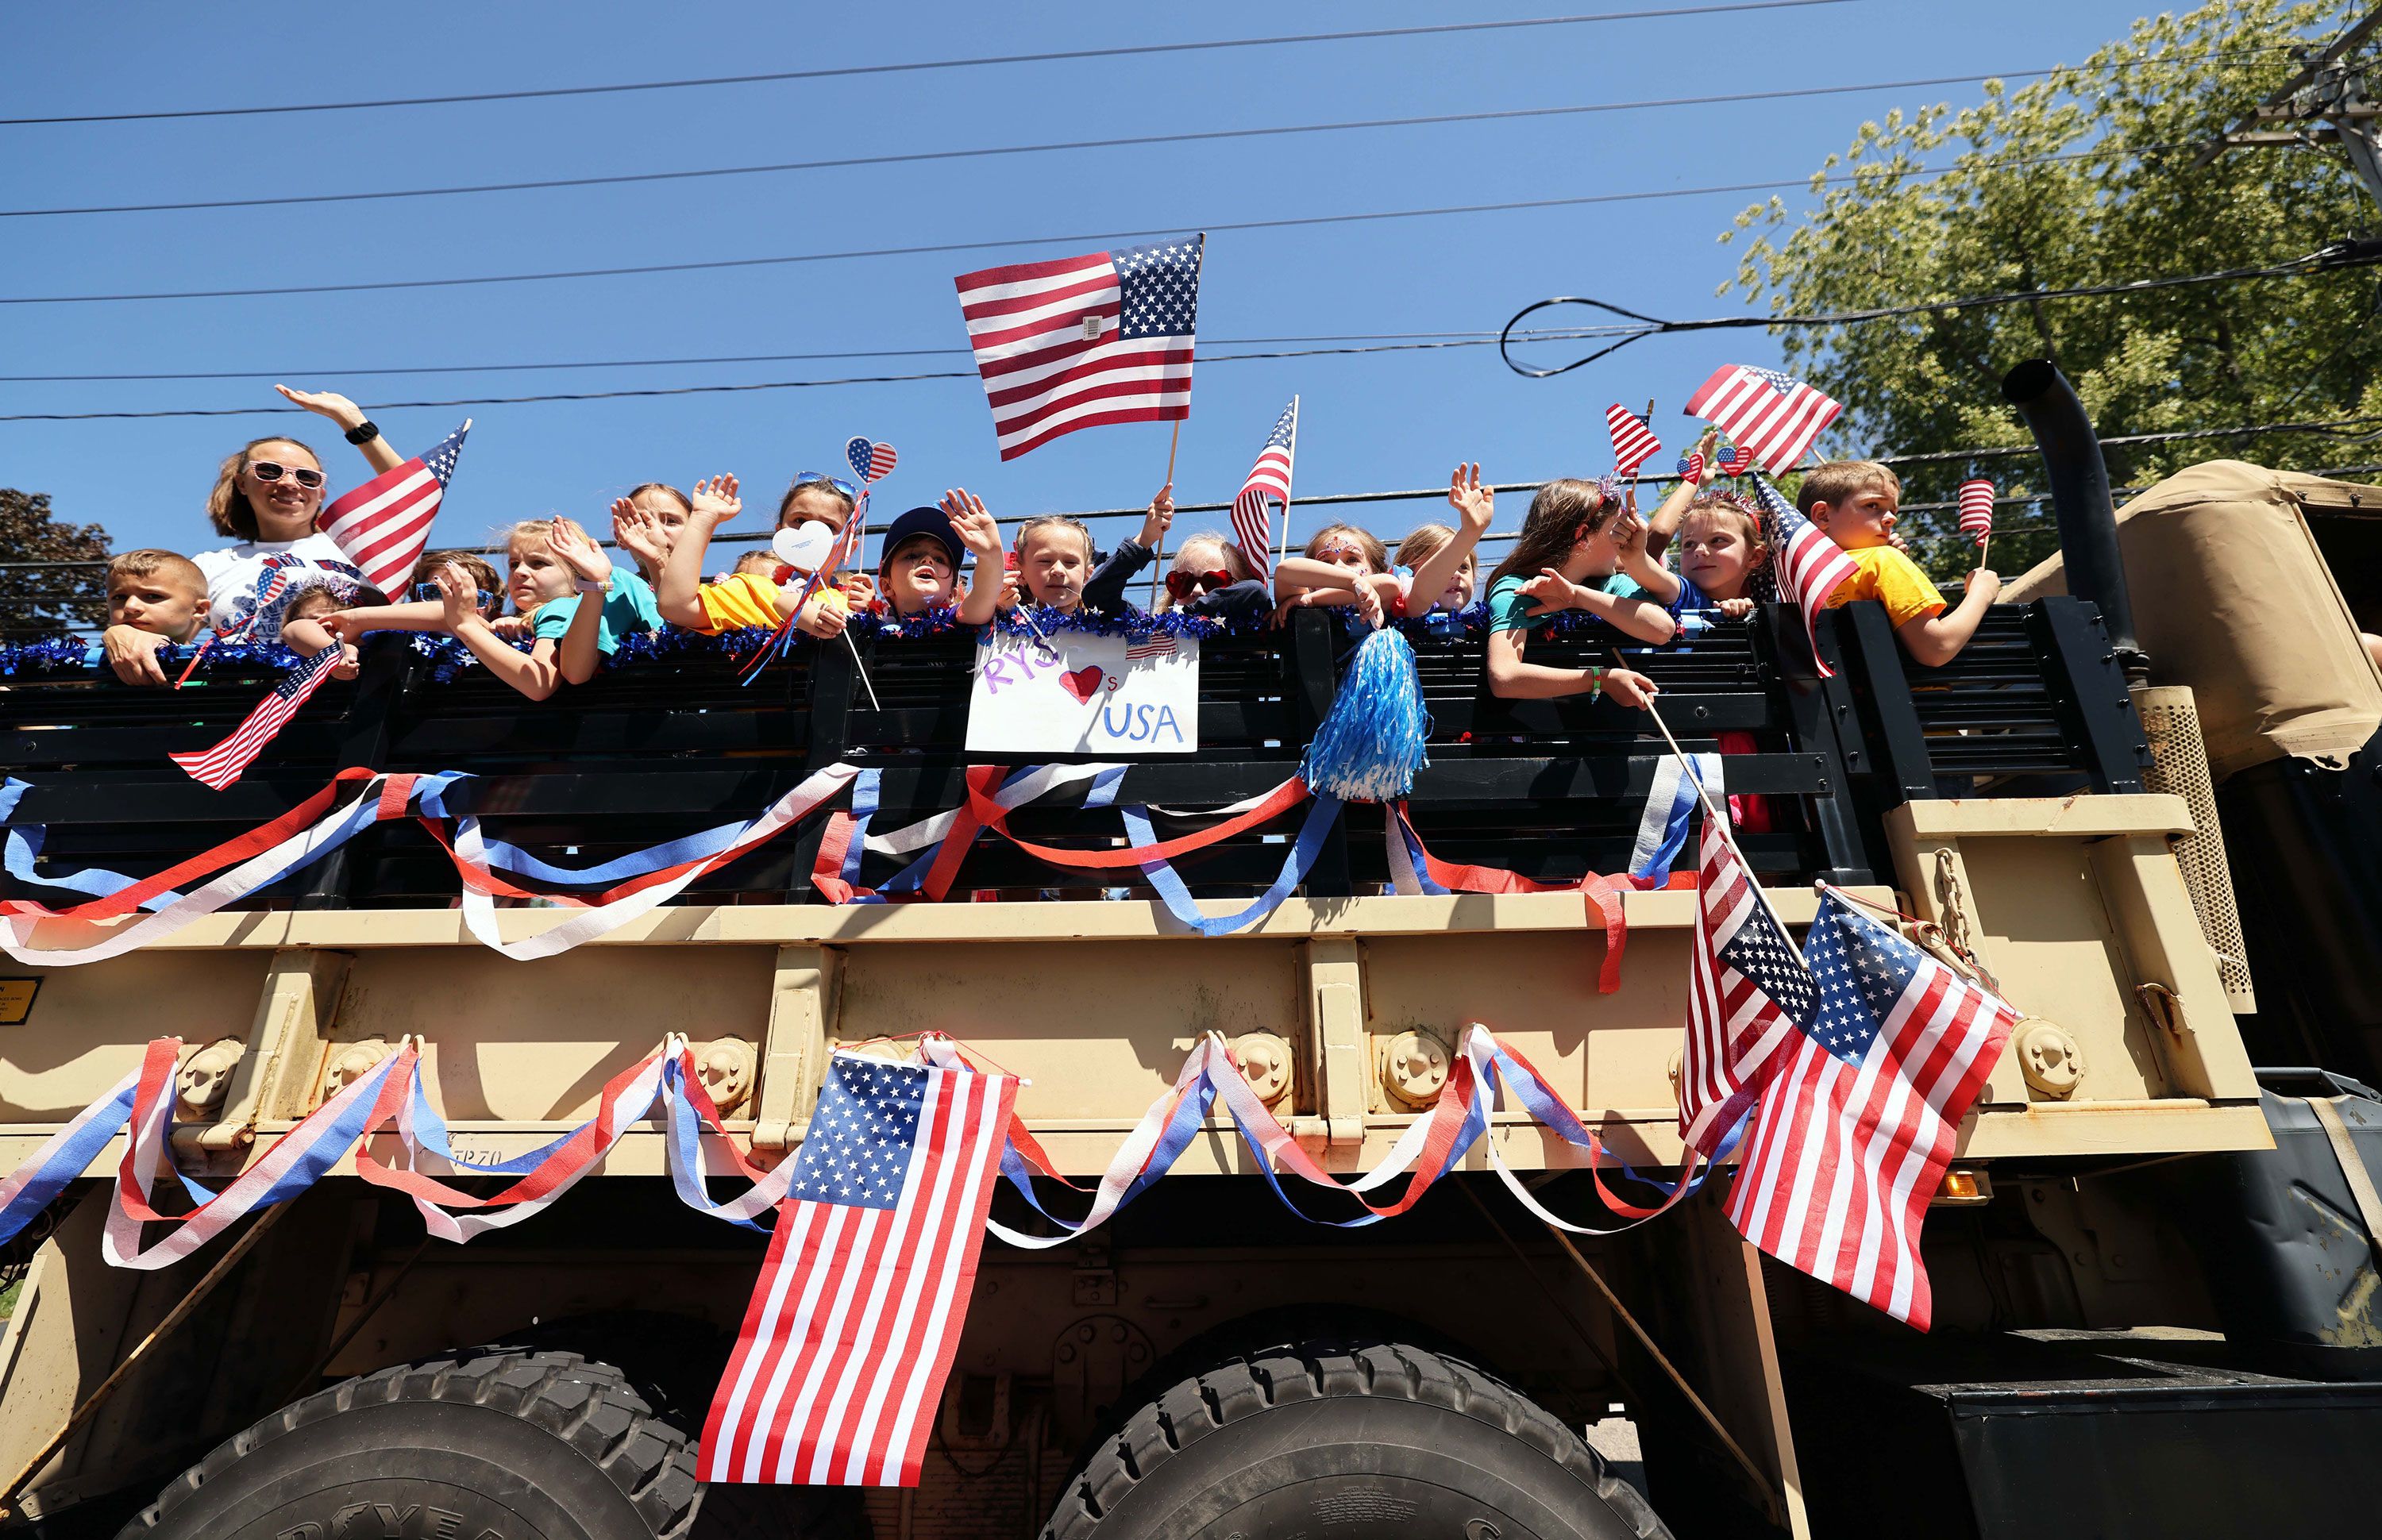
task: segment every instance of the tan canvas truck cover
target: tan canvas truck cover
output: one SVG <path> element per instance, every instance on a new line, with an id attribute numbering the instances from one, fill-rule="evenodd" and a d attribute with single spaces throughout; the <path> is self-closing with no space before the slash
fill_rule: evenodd
<path id="1" fill-rule="evenodd" d="M 2382 490 L 2220 459 L 2181 471 L 2125 504 L 2116 515 L 2139 640 L 2150 657 L 2151 683 L 2192 689 L 2212 772 L 2219 779 L 2261 763 L 2291 755 L 2339 766 L 2367 741 L 2382 722 L 2382 681 L 2359 643 L 2356 625 L 2304 519 L 2303 503 L 2343 506 L 2351 496 L 2382 509 Z M 2006 587 L 2000 602 L 2017 604 L 2067 592 L 2062 560 L 2057 555 Z"/>

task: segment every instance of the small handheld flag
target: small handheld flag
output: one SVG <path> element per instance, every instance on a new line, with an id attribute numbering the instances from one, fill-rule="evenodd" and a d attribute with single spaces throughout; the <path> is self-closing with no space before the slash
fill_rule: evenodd
<path id="1" fill-rule="evenodd" d="M 238 781 L 246 768 L 313 693 L 326 681 L 342 659 L 342 649 L 335 644 L 310 657 L 280 680 L 231 735 L 211 749 L 173 754 L 168 757 L 194 778 L 219 791 Z"/>
<path id="2" fill-rule="evenodd" d="M 1817 651 L 1815 630 L 1816 617 L 1836 588 L 1860 569 L 1851 557 L 1796 510 L 1765 475 L 1754 476 L 1755 491 L 1770 523 L 1769 544 L 1781 596 L 1801 607 L 1815 665 L 1822 678 L 1833 678 L 1833 671 Z"/>
<path id="3" fill-rule="evenodd" d="M 1605 416 L 1614 448 L 1615 475 L 1626 478 L 1634 476 L 1643 463 L 1662 446 L 1648 422 L 1621 404 L 1615 403 L 1608 407 Z"/>
<path id="4" fill-rule="evenodd" d="M 318 524 L 364 576 L 365 581 L 385 596 L 402 598 L 405 583 L 426 545 L 430 526 L 441 503 L 472 422 L 468 421 L 424 456 L 411 458 L 341 495 L 321 512 Z"/>
<path id="5" fill-rule="evenodd" d="M 1742 365 L 1726 365 L 1716 371 L 1691 397 L 1684 410 L 1715 423 L 1774 475 L 1794 468 L 1816 438 L 1842 411 L 1840 404 L 1806 384 L 1776 372 Z"/>
<path id="6" fill-rule="evenodd" d="M 1722 474 L 1734 477 L 1744 474 L 1754 463 L 1754 455 L 1750 449 L 1743 446 L 1734 446 L 1723 453 L 1718 467 Z"/>
<path id="7" fill-rule="evenodd" d="M 1295 396 L 1276 422 L 1232 507 L 1232 524 L 1241 551 L 1260 578 L 1271 579 L 1273 534 L 1271 498 L 1283 503 L 1285 516 L 1292 487 L 1299 401 Z"/>
<path id="8" fill-rule="evenodd" d="M 1155 244 L 1058 260 L 1008 265 L 961 275 L 954 282 L 992 413 L 1001 459 L 1013 459 L 1063 434 L 1096 425 L 1187 418 L 1189 410 L 1198 289 L 1204 251 L 1204 234 Z"/>
<path id="9" fill-rule="evenodd" d="M 855 435 L 847 442 L 846 459 L 865 484 L 880 480 L 894 469 L 898 461 L 896 450 L 889 444 L 872 441 L 864 436 Z"/>
<path id="10" fill-rule="evenodd" d="M 1958 493 L 1958 527 L 1962 533 L 1973 537 L 1978 544 L 1981 563 L 1993 530 L 1995 486 L 1990 480 L 1972 478 L 1962 483 Z"/>

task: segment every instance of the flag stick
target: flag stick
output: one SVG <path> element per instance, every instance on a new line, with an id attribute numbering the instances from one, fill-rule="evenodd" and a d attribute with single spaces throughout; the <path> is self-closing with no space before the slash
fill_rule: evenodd
<path id="1" fill-rule="evenodd" d="M 1167 532 L 1161 531 L 1153 555 L 1149 601 L 1149 607 L 1155 611 L 1165 568 L 1164 556 Z M 1173 480 L 1182 419 L 1177 417 L 1173 422 L 1164 486 L 1171 487 Z"/>
<path id="2" fill-rule="evenodd" d="M 1985 568 L 1985 554 L 1991 536 L 1991 532 L 1989 528 L 1979 539 L 1979 556 L 1977 559 L 1977 566 L 1981 568 Z"/>
<path id="3" fill-rule="evenodd" d="M 867 671 L 847 626 L 846 629 L 841 633 L 850 649 L 862 682 L 870 699 L 872 710 L 881 712 L 883 708 L 875 691 Z"/>
<path id="4" fill-rule="evenodd" d="M 1286 476 L 1282 503 L 1282 529 L 1280 553 L 1282 558 L 1286 559 L 1288 554 L 1289 537 L 1289 518 L 1291 496 L 1289 480 Z M 1294 428 L 1296 424 L 1299 397 L 1295 394 L 1292 405 Z"/>

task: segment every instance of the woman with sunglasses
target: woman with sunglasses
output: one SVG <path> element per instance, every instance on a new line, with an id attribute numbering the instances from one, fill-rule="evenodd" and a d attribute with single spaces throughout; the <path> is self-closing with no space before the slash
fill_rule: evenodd
<path id="1" fill-rule="evenodd" d="M 212 623 L 219 629 L 237 624 L 254 606 L 257 581 L 268 557 L 289 554 L 349 576 L 360 576 L 337 544 L 314 527 L 327 493 L 320 458 L 303 442 L 277 435 L 256 439 L 223 461 L 206 508 L 215 530 L 239 543 L 192 556 L 208 581 Z M 403 459 L 351 399 L 333 392 L 309 393 L 276 385 L 283 397 L 341 426 L 345 437 L 361 449 L 374 473 L 397 467 Z"/>

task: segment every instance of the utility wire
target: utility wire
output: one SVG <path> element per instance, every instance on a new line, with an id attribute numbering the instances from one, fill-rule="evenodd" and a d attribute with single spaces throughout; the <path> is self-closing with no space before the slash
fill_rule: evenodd
<path id="1" fill-rule="evenodd" d="M 414 289 L 737 269 L 876 258 L 1011 250 L 1041 246 L 1150 238 L 1178 235 L 1187 228 L 1226 233 L 1572 207 L 1801 189 L 1812 185 L 1813 177 L 1787 179 L 1336 214 L 1177 225 L 1156 228 L 983 241 L 965 241 L 668 263 L 440 278 L 200 290 L 17 297 L 0 295 L 0 305 L 58 304 L 260 297 Z M 2088 149 L 2012 165 L 2045 164 L 2095 157 L 2111 152 Z M 1912 169 L 1906 176 L 1943 176 L 1961 167 Z M 1855 180 L 1848 175 L 1820 178 L 1825 182 Z"/>
<path id="2" fill-rule="evenodd" d="M 1738 3 L 1523 18 L 1054 51 L 686 79 L 357 101 L 33 116 L 0 117 L 0 127 L 183 119 L 359 110 L 553 98 L 860 77 L 1078 60 L 1155 55 L 1286 45 L 1548 28 L 1617 21 L 1780 10 L 1848 3 L 1844 0 L 1748 0 Z"/>
<path id="3" fill-rule="evenodd" d="M 1559 297 L 1534 302 L 1513 315 L 1500 339 L 1500 354 L 1512 371 L 1533 380 L 1553 377 L 1596 361 L 1647 336 L 1710 330 L 1848 325 L 1909 315 L 1937 313 L 2044 300 L 2134 294 L 2177 287 L 2278 277 L 2300 277 L 2382 263 L 2382 239 L 2338 240 L 2302 256 L 2268 265 L 2051 289 L 2042 288 L 1946 299 L 1835 313 L 1773 313 L 1676 321 L 1648 316 L 1602 300 L 1580 297 Z M 1552 367 L 1529 366 L 1513 358 L 1508 340 L 1524 319 L 1557 306 L 1589 307 L 1639 324 L 1637 329 L 1570 362 Z"/>
<path id="4" fill-rule="evenodd" d="M 1585 115 L 1801 99 L 1974 83 L 1990 79 L 2027 79 L 2072 72 L 2080 66 L 2046 68 L 1578 104 L 1177 132 L 993 146 L 954 148 L 767 164 L 372 190 L 139 203 L 0 209 L 0 219 L 177 212 L 344 203 L 621 185 L 894 165 L 1099 150 L 1238 141 L 1302 135 L 1563 117 Z"/>
<path id="5" fill-rule="evenodd" d="M 0 375 L 0 383 L 67 383 L 321 378 L 581 370 L 746 363 L 915 358 L 970 357 L 970 350 L 964 346 L 770 354 L 372 368 L 296 368 L 177 373 Z M 1426 340 L 1455 340 L 1482 344 L 1495 341 L 1495 332 L 1452 331 L 1327 335 L 1215 339 L 1206 345 L 1218 347 Z M 1609 333 L 1621 327 L 1552 328 L 1526 335 L 1532 340 L 1570 340 Z"/>

